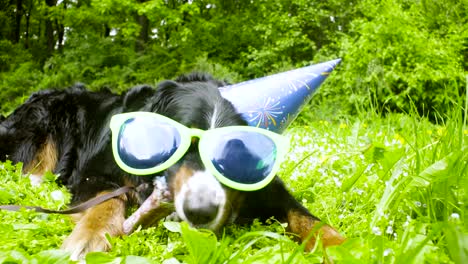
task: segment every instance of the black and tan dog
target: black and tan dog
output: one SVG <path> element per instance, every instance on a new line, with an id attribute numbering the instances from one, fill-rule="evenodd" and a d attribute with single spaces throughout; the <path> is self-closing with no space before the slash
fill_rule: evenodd
<path id="1" fill-rule="evenodd" d="M 30 174 L 32 181 L 39 182 L 46 171 L 51 171 L 59 175 L 58 180 L 69 188 L 72 194 L 72 203 L 76 204 L 111 191 L 122 186 L 138 186 L 144 183 L 152 184 L 152 177 L 130 175 L 119 168 L 112 155 L 109 121 L 112 115 L 132 111 L 146 111 L 159 113 L 190 127 L 206 130 L 210 128 L 246 124 L 232 105 L 220 95 L 218 89 L 223 83 L 200 73 L 180 77 L 175 81 L 163 81 L 156 89 L 146 86 L 136 87 L 121 95 L 114 94 L 108 91 L 90 92 L 80 85 L 64 90 L 48 90 L 35 93 L 22 105 L 0 123 L 0 160 L 10 160 L 24 163 L 24 172 Z M 302 240 L 308 238 L 311 231 L 320 232 L 325 246 L 340 244 L 344 238 L 328 225 L 324 225 L 292 197 L 278 177 L 261 190 L 250 192 L 237 191 L 222 185 L 215 177 L 205 170 L 198 153 L 195 139 L 189 150 L 179 162 L 163 172 L 174 200 L 183 202 L 175 203 L 177 216 L 195 226 L 218 230 L 228 223 L 244 222 L 259 218 L 264 220 L 272 217 L 288 223 L 288 229 Z M 76 216 L 76 226 L 68 238 L 64 241 L 63 248 L 71 252 L 73 258 L 79 258 L 88 252 L 108 250 L 109 244 L 104 235 L 118 236 L 123 234 L 122 225 L 125 219 L 126 207 L 138 197 L 145 199 L 152 190 L 121 196 L 98 205 Z M 313 235 L 307 246 L 308 250 L 314 245 L 315 240 Z"/>

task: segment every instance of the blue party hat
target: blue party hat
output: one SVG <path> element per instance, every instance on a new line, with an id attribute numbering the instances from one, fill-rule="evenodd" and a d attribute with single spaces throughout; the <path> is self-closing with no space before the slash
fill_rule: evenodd
<path id="1" fill-rule="evenodd" d="M 242 115 L 249 125 L 264 128 L 279 133 L 283 132 L 288 126 L 297 116 L 309 101 L 314 93 L 330 73 L 341 60 L 334 60 L 301 68 L 264 77 L 220 88 L 221 95 L 231 102 Z"/>

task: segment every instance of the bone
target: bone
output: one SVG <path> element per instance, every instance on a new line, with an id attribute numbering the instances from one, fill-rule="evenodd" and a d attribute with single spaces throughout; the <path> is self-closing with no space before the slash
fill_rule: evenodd
<path id="1" fill-rule="evenodd" d="M 138 226 L 147 227 L 151 226 L 155 224 L 162 219 L 169 215 L 175 211 L 173 204 L 171 202 L 171 195 L 164 177 L 157 177 L 154 183 L 154 189 L 152 193 L 133 214 L 124 221 L 123 226 L 124 233 L 128 235 L 132 233 Z"/>

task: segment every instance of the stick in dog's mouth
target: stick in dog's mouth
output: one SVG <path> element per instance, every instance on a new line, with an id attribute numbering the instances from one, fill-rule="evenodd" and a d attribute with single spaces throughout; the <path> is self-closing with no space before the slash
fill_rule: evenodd
<path id="1" fill-rule="evenodd" d="M 157 222 L 166 217 L 175 211 L 174 204 L 173 206 L 171 195 L 164 177 L 157 177 L 154 182 L 154 188 L 151 194 L 141 205 L 133 214 L 124 221 L 123 226 L 124 233 L 128 235 L 132 233 L 138 226 L 147 227 L 155 225 Z"/>

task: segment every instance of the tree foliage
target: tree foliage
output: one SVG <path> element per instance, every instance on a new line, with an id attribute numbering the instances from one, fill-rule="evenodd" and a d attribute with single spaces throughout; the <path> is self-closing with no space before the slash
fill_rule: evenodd
<path id="1" fill-rule="evenodd" d="M 422 113 L 445 113 L 465 87 L 468 55 L 468 2 L 456 0 L 439 1 L 435 0 L 361 0 L 357 1 L 261 0 L 257 1 L 243 0 L 44 0 L 1 0 L 0 5 L 0 98 L 0 112 L 7 113 L 33 91 L 53 87 L 65 87 L 81 81 L 95 90 L 105 86 L 118 91 L 139 83 L 153 83 L 192 70 L 207 70 L 222 78 L 236 82 L 339 57 L 343 59 L 342 64 L 322 88 L 315 103 L 326 104 L 330 109 L 351 113 L 363 108 L 374 108 L 383 111 L 408 111 L 412 104 Z"/>
<path id="2" fill-rule="evenodd" d="M 379 3 L 372 1 L 364 1 L 360 3 L 360 10 L 367 8 L 368 12 L 362 17 L 351 22 L 349 34 L 340 39 L 339 46 L 340 54 L 348 61 L 339 75 L 336 84 L 346 87 L 344 91 L 349 98 L 354 98 L 354 104 L 371 104 L 384 110 L 402 110 L 408 112 L 414 107 L 422 114 L 429 114 L 433 111 L 445 112 L 453 104 L 453 100 L 464 93 L 465 77 L 468 66 L 466 60 L 468 44 L 467 18 L 468 10 L 468 2 L 449 1 L 443 2 L 432 0 L 408 2 L 404 1 L 387 0 Z M 355 96 L 367 94 L 371 96 Z"/>

